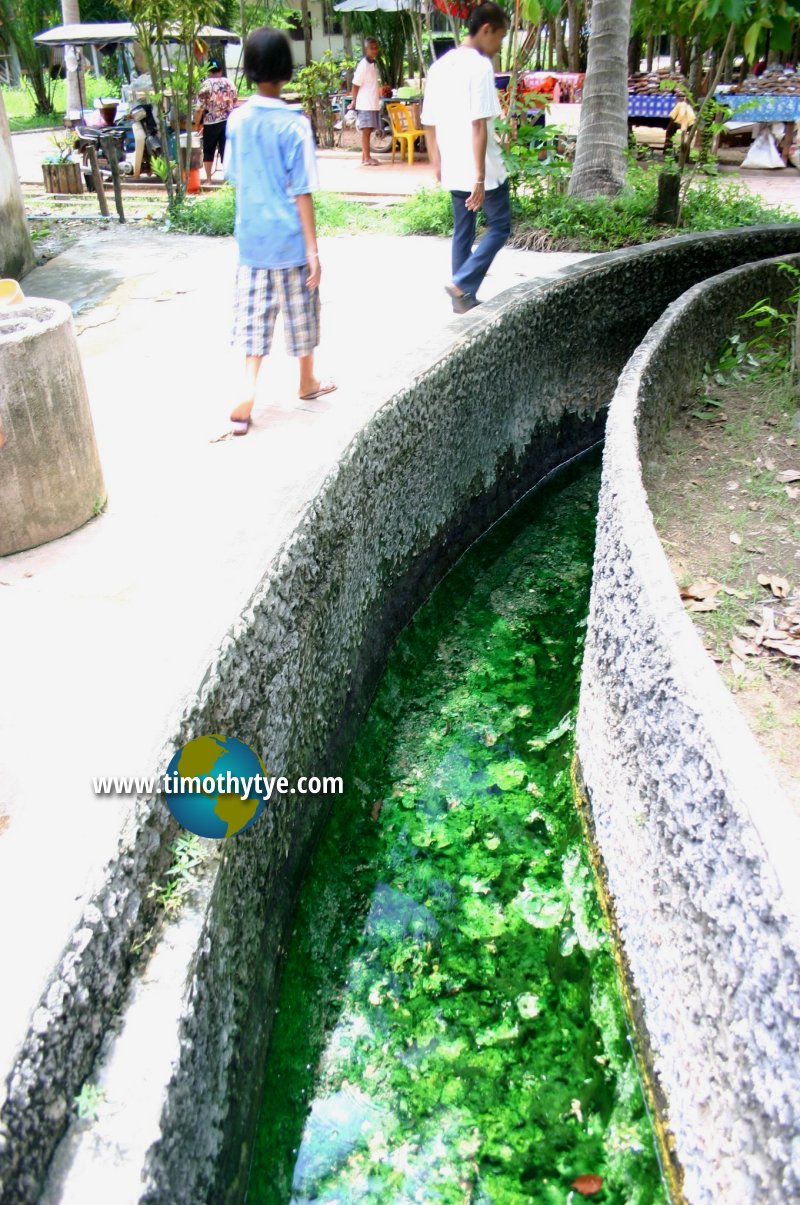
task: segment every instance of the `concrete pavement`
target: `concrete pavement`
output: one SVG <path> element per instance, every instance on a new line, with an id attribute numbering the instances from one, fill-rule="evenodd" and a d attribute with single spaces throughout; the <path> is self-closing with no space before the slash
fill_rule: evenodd
<path id="1" fill-rule="evenodd" d="M 198 690 L 210 659 L 307 503 L 367 418 L 411 375 L 430 333 L 447 327 L 455 343 L 469 318 L 454 319 L 441 284 L 448 279 L 449 242 L 426 238 L 342 237 L 321 240 L 323 337 L 317 366 L 340 383 L 338 393 L 314 403 L 298 403 L 295 364 L 285 355 L 279 328 L 275 353 L 264 366 L 253 428 L 247 438 L 215 442 L 239 389 L 240 359 L 228 346 L 235 251 L 234 242 L 107 226 L 95 230 L 23 281 L 26 294 L 65 300 L 73 309 L 109 499 L 107 511 L 70 536 L 0 560 L 0 617 L 5 634 L 0 709 L 0 915 L 0 964 L 8 973 L 0 1007 L 0 1081 L 2 1085 L 40 996 L 131 816 L 131 799 L 93 794 L 92 779 L 100 775 L 153 775 L 163 773 L 184 704 Z M 485 297 L 584 257 L 502 251 L 484 288 Z"/>

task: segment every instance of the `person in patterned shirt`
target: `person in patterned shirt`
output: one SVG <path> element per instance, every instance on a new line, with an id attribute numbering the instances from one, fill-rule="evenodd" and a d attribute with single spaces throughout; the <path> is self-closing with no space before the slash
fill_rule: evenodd
<path id="1" fill-rule="evenodd" d="M 207 182 L 211 182 L 214 158 L 218 150 L 221 163 L 224 156 L 227 118 L 236 105 L 238 99 L 236 89 L 228 79 L 222 76 L 222 69 L 216 61 L 212 60 L 209 65 L 209 75 L 199 90 L 195 118 L 196 129 L 203 129 L 203 160 Z"/>

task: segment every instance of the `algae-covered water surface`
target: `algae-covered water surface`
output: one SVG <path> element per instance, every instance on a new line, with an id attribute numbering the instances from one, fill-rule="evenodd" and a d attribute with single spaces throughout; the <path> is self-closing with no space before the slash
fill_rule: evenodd
<path id="1" fill-rule="evenodd" d="M 303 888 L 272 1038 L 248 1194 L 250 1205 L 348 1202 L 552 1203 L 583 1199 L 648 1204 L 665 1200 L 651 1129 L 630 1045 L 610 940 L 599 905 L 571 787 L 574 715 L 590 584 L 598 471 L 596 461 L 573 468 L 531 496 L 471 550 L 421 610 L 397 644 L 345 772 L 346 795 L 338 799 Z"/>

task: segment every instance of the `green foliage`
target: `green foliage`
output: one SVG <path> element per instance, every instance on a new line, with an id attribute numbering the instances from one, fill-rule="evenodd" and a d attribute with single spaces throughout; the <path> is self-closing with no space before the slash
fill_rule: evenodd
<path id="1" fill-rule="evenodd" d="M 249 1196 L 265 1205 L 297 1198 L 381 1203 L 420 1200 L 459 1205 L 466 1201 L 565 1205 L 574 1176 L 590 1171 L 604 1178 L 603 1200 L 628 1205 L 656 1205 L 664 1200 L 647 1116 L 632 1059 L 610 946 L 571 793 L 569 772 L 578 673 L 591 573 L 597 470 L 580 468 L 570 481 L 540 492 L 468 554 L 400 638 L 345 772 L 346 796 L 338 801 L 314 857 L 296 915 L 265 1079 L 267 1087 L 255 1146 Z"/>
<path id="2" fill-rule="evenodd" d="M 235 193 L 232 187 L 226 187 L 197 200 L 186 198 L 170 210 L 166 222 L 167 228 L 182 232 L 216 236 L 228 236 L 233 234 L 235 217 Z M 362 204 L 349 201 L 335 194 L 315 193 L 314 200 L 317 231 L 321 234 L 331 234 L 378 228 L 383 216 Z"/>
<path id="3" fill-rule="evenodd" d="M 136 27 L 137 38 L 144 52 L 156 95 L 162 145 L 168 168 L 165 178 L 170 206 L 185 195 L 185 180 L 188 173 L 182 170 L 177 143 L 173 152 L 167 133 L 160 102 L 167 95 L 171 96 L 173 112 L 179 120 L 182 115 L 188 127 L 194 107 L 195 95 L 203 76 L 195 60 L 195 47 L 201 26 L 219 24 L 223 10 L 223 0 L 125 0 L 122 11 Z M 170 52 L 168 56 L 162 52 L 170 33 Z M 173 188 L 173 175 L 177 184 Z"/>
<path id="4" fill-rule="evenodd" d="M 756 359 L 759 370 L 778 374 L 788 372 L 795 361 L 796 353 L 794 346 L 798 308 L 800 301 L 800 269 L 791 264 L 784 263 L 779 266 L 794 282 L 794 286 L 785 303 L 785 308 L 777 308 L 767 297 L 756 303 L 740 316 L 740 321 L 750 321 L 757 332 L 747 340 L 746 347 L 748 354 Z"/>
<path id="5" fill-rule="evenodd" d="M 11 88 L 6 86 L 0 86 L 11 132 L 19 132 L 48 125 L 61 125 L 66 110 L 67 80 L 59 79 L 50 82 L 49 86 L 53 112 L 48 114 L 40 114 L 36 108 L 36 99 L 30 87 Z M 118 82 L 105 76 L 96 77 L 88 70 L 84 76 L 84 93 L 87 105 L 91 107 L 95 99 L 119 95 Z"/>
<path id="6" fill-rule="evenodd" d="M 393 88 L 400 87 L 404 82 L 404 58 L 411 36 L 409 29 L 409 15 L 403 12 L 354 12 L 349 15 L 350 22 L 354 37 L 354 53 L 359 42 L 368 36 L 377 38 L 379 45 L 378 65 L 380 77 L 383 83 Z M 357 58 L 361 58 L 361 50 L 358 46 Z"/>
<path id="7" fill-rule="evenodd" d="M 53 82 L 47 71 L 48 51 L 36 45 L 33 39 L 37 34 L 50 27 L 61 23 L 61 12 L 59 4 L 49 0 L 0 0 L 0 28 L 15 46 L 25 75 L 25 84 L 31 91 L 37 114 L 47 115 L 53 112 Z"/>
<path id="8" fill-rule="evenodd" d="M 405 199 L 394 211 L 393 219 L 399 232 L 403 234 L 424 234 L 446 236 L 452 235 L 453 225 L 452 205 L 449 193 L 441 189 L 421 189 Z"/>
<path id="9" fill-rule="evenodd" d="M 79 1119 L 90 1121 L 95 1121 L 99 1115 L 99 1108 L 105 1098 L 104 1090 L 87 1081 L 83 1084 L 79 1093 L 74 1099 Z"/>
<path id="10" fill-rule="evenodd" d="M 165 875 L 166 881 L 160 884 L 153 882 L 148 893 L 148 898 L 154 899 L 167 915 L 173 917 L 179 913 L 197 884 L 198 873 L 206 857 L 206 852 L 199 839 L 195 834 L 186 832 L 180 835 L 171 845 L 172 862 Z"/>
<path id="11" fill-rule="evenodd" d="M 719 229 L 793 219 L 781 210 L 771 207 L 736 183 L 720 182 L 716 177 L 698 177 L 689 189 L 684 203 L 681 230 L 652 224 L 657 192 L 657 172 L 639 167 L 630 167 L 625 188 L 616 198 L 600 198 L 584 201 L 550 192 L 531 197 L 518 196 L 514 208 L 515 225 L 512 243 L 517 246 L 582 251 L 601 251 L 648 242 L 683 232 Z"/>
<path id="12" fill-rule="evenodd" d="M 314 61 L 294 74 L 294 84 L 301 97 L 304 110 L 311 119 L 319 146 L 333 148 L 335 117 L 331 102 L 332 93 L 341 92 L 346 74 L 354 66 L 353 61 L 333 54 L 327 49 L 321 59 Z"/>
<path id="13" fill-rule="evenodd" d="M 49 142 L 54 149 L 43 158 L 42 162 L 46 164 L 60 164 L 70 162 L 75 148 L 76 138 L 74 133 L 69 129 L 50 135 Z"/>

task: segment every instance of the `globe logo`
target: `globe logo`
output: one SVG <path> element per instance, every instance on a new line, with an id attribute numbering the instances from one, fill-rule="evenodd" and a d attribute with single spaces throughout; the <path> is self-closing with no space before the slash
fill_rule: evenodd
<path id="1" fill-rule="evenodd" d="M 260 817 L 267 801 L 266 786 L 266 772 L 260 758 L 250 747 L 237 739 L 214 734 L 193 739 L 175 753 L 169 764 L 164 781 L 164 795 L 167 805 L 175 818 L 183 827 L 201 837 L 223 839 L 244 831 Z"/>

